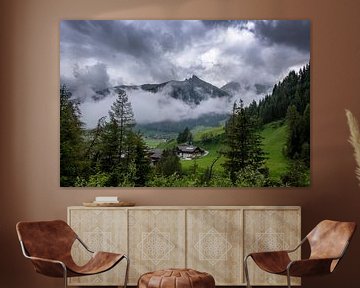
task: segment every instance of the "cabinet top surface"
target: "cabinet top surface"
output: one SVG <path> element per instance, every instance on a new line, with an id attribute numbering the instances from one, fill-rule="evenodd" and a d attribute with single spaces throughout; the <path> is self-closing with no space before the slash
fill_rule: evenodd
<path id="1" fill-rule="evenodd" d="M 268 209 L 291 210 L 300 210 L 302 206 L 143 206 L 121 207 L 96 207 L 74 206 L 69 206 L 68 209 L 115 209 L 148 210 L 154 209 L 161 210 L 159 209 L 169 210 L 188 210 L 195 209 L 193 210 L 212 209 L 230 210 L 243 209 L 249 210 L 254 209 Z"/>

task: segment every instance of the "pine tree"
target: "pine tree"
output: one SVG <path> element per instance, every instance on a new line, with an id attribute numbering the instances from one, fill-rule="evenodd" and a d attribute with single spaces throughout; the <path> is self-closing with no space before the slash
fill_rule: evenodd
<path id="1" fill-rule="evenodd" d="M 190 131 L 188 127 L 186 127 L 183 131 L 178 134 L 177 141 L 178 144 L 182 144 L 184 143 L 191 144 L 192 142 L 193 137 L 191 132 Z"/>
<path id="2" fill-rule="evenodd" d="M 82 123 L 80 120 L 80 111 L 76 102 L 71 99 L 71 94 L 64 84 L 60 89 L 60 185 L 63 187 L 75 186 L 75 184 L 77 177 L 81 177 L 86 165 L 84 151 L 84 147 Z"/>
<path id="3" fill-rule="evenodd" d="M 100 136 L 99 151 L 99 155 L 98 159 L 99 163 L 99 169 L 103 172 L 109 172 L 113 171 L 118 164 L 120 160 L 119 147 L 119 141 L 120 137 L 119 128 L 117 122 L 112 118 L 110 118 L 110 121 L 105 123 Z"/>
<path id="4" fill-rule="evenodd" d="M 310 105 L 308 104 L 305 109 L 304 113 L 302 115 L 298 112 L 297 108 L 293 105 L 289 106 L 286 119 L 288 124 L 288 133 L 286 149 L 286 155 L 291 159 L 302 160 L 308 168 L 310 164 Z"/>
<path id="5" fill-rule="evenodd" d="M 176 154 L 175 150 L 164 150 L 162 154 L 161 160 L 157 163 L 156 167 L 156 173 L 164 176 L 167 177 L 175 174 L 180 175 L 182 174 L 182 169 L 179 157 Z"/>
<path id="6" fill-rule="evenodd" d="M 132 129 L 135 125 L 135 121 L 134 116 L 132 109 L 131 104 L 128 99 L 126 92 L 122 90 L 118 90 L 118 96 L 117 98 L 111 107 L 111 109 L 109 112 L 110 120 L 113 124 L 117 126 L 118 132 L 118 150 L 117 148 L 118 161 L 121 162 L 121 160 L 124 156 L 125 150 L 126 148 L 124 147 L 125 141 Z"/>
<path id="7" fill-rule="evenodd" d="M 303 116 L 303 123 L 304 127 L 303 131 L 304 135 L 304 142 L 302 146 L 302 158 L 307 166 L 308 167 L 310 167 L 310 106 L 311 105 L 307 104 Z"/>
<path id="8" fill-rule="evenodd" d="M 132 179 L 128 179 L 128 181 L 133 183 L 133 186 L 142 187 L 146 186 L 146 183 L 148 180 L 151 169 L 150 162 L 151 162 L 149 157 L 147 148 L 141 134 L 137 133 L 130 133 L 126 140 L 127 154 L 126 160 L 127 160 L 126 166 L 134 165 L 134 174 Z"/>
<path id="9" fill-rule="evenodd" d="M 275 85 L 270 95 L 266 95 L 263 99 L 259 101 L 258 108 L 258 114 L 264 124 L 274 121 L 284 119 L 286 116 L 288 106 L 295 105 L 299 113 L 302 115 L 306 109 L 306 105 L 310 103 L 310 66 L 309 64 L 300 69 L 299 73 L 295 73 L 294 71 L 290 71 L 288 75 L 281 81 Z"/>
<path id="10" fill-rule="evenodd" d="M 100 172 L 98 171 L 97 170 L 97 164 L 99 160 L 99 152 L 101 144 L 101 136 L 104 130 L 104 128 L 106 124 L 106 116 L 103 116 L 98 120 L 97 127 L 89 132 L 90 139 L 86 154 L 86 158 L 88 158 L 90 162 L 90 166 L 92 167 L 93 173 Z"/>
<path id="11" fill-rule="evenodd" d="M 131 104 L 124 90 L 118 90 L 118 96 L 111 107 L 109 114 L 109 121 L 104 126 L 101 136 L 99 164 L 100 164 L 100 170 L 110 174 L 108 186 L 119 186 L 124 180 L 128 166 L 131 161 L 129 158 L 129 145 L 133 144 L 129 140 L 133 134 L 132 130 L 135 125 L 134 115 L 132 109 Z"/>
<path id="12" fill-rule="evenodd" d="M 289 130 L 287 139 L 286 150 L 286 155 L 291 159 L 297 159 L 300 157 L 301 151 L 301 147 L 303 142 L 302 119 L 295 105 L 291 105 L 288 109 L 286 118 L 288 125 L 288 130 Z"/>
<path id="13" fill-rule="evenodd" d="M 261 147 L 261 138 L 257 131 L 257 122 L 248 112 L 244 107 L 243 103 L 240 99 L 240 105 L 238 106 L 234 103 L 232 114 L 225 127 L 225 133 L 226 137 L 225 142 L 227 146 L 227 150 L 222 152 L 226 159 L 223 165 L 225 169 L 230 175 L 231 182 L 235 185 L 238 173 L 245 169 L 256 170 L 258 171 L 264 167 L 265 158 L 265 154 Z"/>

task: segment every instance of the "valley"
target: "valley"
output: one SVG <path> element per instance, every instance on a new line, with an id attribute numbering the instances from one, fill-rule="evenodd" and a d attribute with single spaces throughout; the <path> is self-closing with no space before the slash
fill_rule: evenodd
<path id="1" fill-rule="evenodd" d="M 191 131 L 193 138 L 192 144 L 208 151 L 208 155 L 190 160 L 181 160 L 181 164 L 184 174 L 194 173 L 194 167 L 198 173 L 202 173 L 214 163 L 212 170 L 215 173 L 221 174 L 225 172 L 223 165 L 225 158 L 219 152 L 225 148 L 224 139 L 224 125 L 218 125 L 220 126 L 213 127 L 195 126 Z M 274 180 L 279 181 L 282 174 L 286 172 L 289 162 L 284 155 L 283 151 L 286 144 L 287 126 L 283 121 L 274 121 L 263 126 L 259 131 L 262 138 L 262 147 L 266 154 L 266 165 L 269 169 L 269 177 Z M 146 137 L 144 137 L 146 145 L 151 149 L 172 149 L 177 147 L 176 137 L 168 139 L 157 139 Z"/>
<path id="2" fill-rule="evenodd" d="M 68 176 L 62 178 L 65 185 L 107 187 L 122 186 L 159 187 L 301 187 L 310 185 L 310 65 L 305 65 L 299 72 L 291 71 L 284 79 L 273 86 L 271 93 L 268 86 L 254 82 L 252 85 L 231 81 L 219 88 L 195 76 L 184 80 L 172 80 L 158 84 L 118 85 L 97 92 L 90 98 L 74 98 L 72 92 L 63 87 L 61 91 L 61 100 L 64 106 L 61 128 L 68 134 L 61 142 L 64 155 L 76 155 L 76 161 L 66 158 L 66 163 L 73 161 L 73 168 L 66 167 Z"/>

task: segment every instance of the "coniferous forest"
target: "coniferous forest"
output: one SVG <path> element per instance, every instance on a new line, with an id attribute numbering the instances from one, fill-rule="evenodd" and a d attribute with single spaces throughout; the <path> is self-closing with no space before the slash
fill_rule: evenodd
<path id="1" fill-rule="evenodd" d="M 116 98 L 106 116 L 98 119 L 96 127 L 89 129 L 82 123 L 78 100 L 74 98 L 65 81 L 60 88 L 60 183 L 62 187 L 239 187 L 295 187 L 308 186 L 310 182 L 310 64 L 296 72 L 292 71 L 272 88 L 272 92 L 257 102 L 255 100 L 248 105 L 244 104 L 242 100 L 235 101 L 227 113 L 224 121 L 219 121 L 215 125 L 184 127 L 178 129 L 165 140 L 154 143 L 155 139 L 149 131 L 137 123 L 131 102 L 125 89 L 115 88 Z M 193 156 L 187 156 L 191 152 Z"/>

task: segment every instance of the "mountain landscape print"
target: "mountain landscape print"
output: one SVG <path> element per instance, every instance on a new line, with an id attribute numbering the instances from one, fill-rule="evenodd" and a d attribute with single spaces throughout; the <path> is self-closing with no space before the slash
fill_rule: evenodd
<path id="1" fill-rule="evenodd" d="M 60 26 L 60 187 L 303 187 L 310 184 L 310 21 L 305 20 L 62 20 Z"/>

